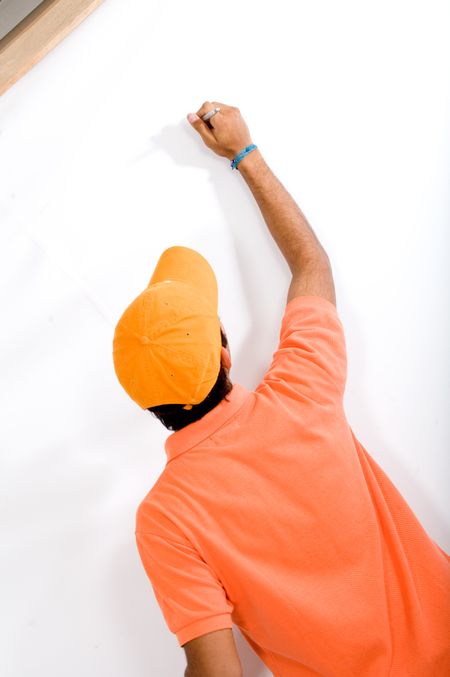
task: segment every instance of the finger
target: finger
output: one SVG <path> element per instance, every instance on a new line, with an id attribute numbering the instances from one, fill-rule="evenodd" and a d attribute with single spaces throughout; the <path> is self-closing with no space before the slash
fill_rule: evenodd
<path id="1" fill-rule="evenodd" d="M 213 133 L 206 123 L 197 115 L 196 119 L 190 120 L 189 117 L 190 113 L 187 117 L 190 123 L 196 130 L 201 136 L 206 145 L 212 148 L 217 145 L 217 141 Z"/>
<path id="2" fill-rule="evenodd" d="M 227 111 L 232 109 L 233 107 L 223 103 L 215 101 L 205 101 L 199 110 L 196 112 L 199 117 L 201 117 L 216 107 L 220 107 L 222 111 Z"/>
<path id="3" fill-rule="evenodd" d="M 209 101 L 205 101 L 198 111 L 196 112 L 196 116 L 197 115 L 201 118 L 208 112 L 214 109 L 214 105 L 210 102 Z M 208 120 L 203 122 L 208 130 L 212 130 L 214 126 L 214 125 L 211 124 L 212 117 Z"/>
<path id="4" fill-rule="evenodd" d="M 215 127 L 220 115 L 226 112 L 228 112 L 234 109 L 234 107 L 217 101 L 208 102 L 212 107 L 208 110 L 211 110 L 216 107 L 218 107 L 221 109 L 214 116 L 207 121 L 213 128 Z"/>
<path id="5" fill-rule="evenodd" d="M 214 129 L 216 126 L 217 119 L 221 112 L 217 112 L 210 118 L 206 122 L 207 125 L 210 126 Z"/>
<path id="6" fill-rule="evenodd" d="M 214 109 L 214 107 L 213 103 L 209 101 L 205 101 L 200 108 L 196 113 L 200 118 L 208 112 Z"/>

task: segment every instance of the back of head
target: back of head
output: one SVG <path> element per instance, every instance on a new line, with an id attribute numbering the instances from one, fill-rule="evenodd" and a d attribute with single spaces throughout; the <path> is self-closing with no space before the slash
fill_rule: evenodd
<path id="1" fill-rule="evenodd" d="M 184 409 L 182 404 L 172 404 L 158 405 L 147 409 L 162 422 L 165 427 L 172 431 L 176 431 L 203 417 L 207 412 L 211 410 L 221 402 L 232 389 L 232 384 L 229 379 L 227 371 L 221 363 L 217 380 L 212 389 L 204 400 L 188 409 Z M 228 348 L 228 343 L 227 338 L 221 328 L 222 347 Z"/>

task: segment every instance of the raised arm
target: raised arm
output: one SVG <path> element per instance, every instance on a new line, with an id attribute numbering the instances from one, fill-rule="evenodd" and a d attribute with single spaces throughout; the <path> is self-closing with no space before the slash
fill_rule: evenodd
<path id="1" fill-rule="evenodd" d="M 246 156 L 239 164 L 239 170 L 252 192 L 259 206 L 268 228 L 290 267 L 292 278 L 288 293 L 288 302 L 294 297 L 302 295 L 313 295 L 322 296 L 336 305 L 335 290 L 330 261 L 328 256 L 296 202 L 273 173 L 258 148 Z"/>
<path id="2" fill-rule="evenodd" d="M 185 651 L 188 664 L 184 673 L 184 677 L 242 677 L 243 673 L 232 630 L 230 627 L 205 634 L 186 643 L 183 647 Z"/>
<path id="3" fill-rule="evenodd" d="M 238 165 L 238 170 L 248 185 L 260 209 L 269 230 L 284 256 L 292 274 L 292 280 L 289 288 L 287 302 L 299 295 L 317 295 L 325 298 L 336 305 L 335 289 L 330 261 L 328 256 L 298 205 L 274 174 L 265 161 L 259 148 L 248 154 Z M 252 143 L 248 128 L 238 108 L 214 101 L 204 103 L 197 113 L 199 118 L 191 123 L 200 134 L 206 145 L 217 154 L 232 159 L 241 150 Z M 201 116 L 217 106 L 221 109 L 211 120 L 211 126 L 201 120 Z"/>

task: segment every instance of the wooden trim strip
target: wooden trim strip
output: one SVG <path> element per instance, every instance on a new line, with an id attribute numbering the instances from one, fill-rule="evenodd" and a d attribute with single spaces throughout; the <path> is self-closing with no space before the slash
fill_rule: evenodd
<path id="1" fill-rule="evenodd" d="M 0 41 L 0 95 L 26 73 L 52 49 L 100 4 L 104 0 L 45 0 Z"/>

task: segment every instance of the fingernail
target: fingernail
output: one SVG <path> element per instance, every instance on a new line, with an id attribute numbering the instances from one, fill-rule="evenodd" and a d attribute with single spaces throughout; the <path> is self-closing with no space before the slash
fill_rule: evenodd
<path id="1" fill-rule="evenodd" d="M 188 119 L 190 123 L 192 123 L 200 118 L 199 117 L 197 114 L 193 113 L 189 113 L 188 115 Z"/>

